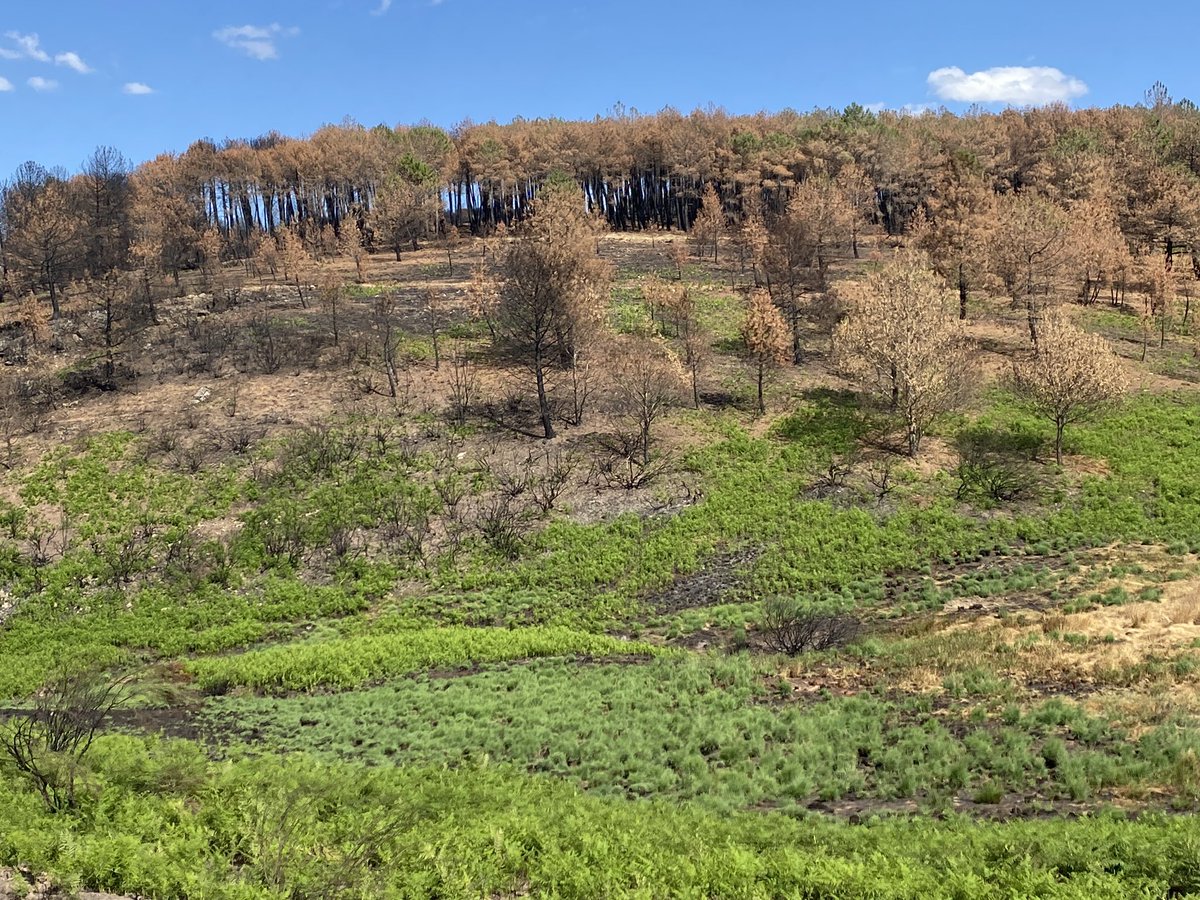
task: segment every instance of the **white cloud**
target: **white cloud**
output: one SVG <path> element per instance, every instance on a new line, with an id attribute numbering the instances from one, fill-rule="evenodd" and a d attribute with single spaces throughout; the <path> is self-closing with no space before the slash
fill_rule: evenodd
<path id="1" fill-rule="evenodd" d="M 372 15 L 380 16 L 388 12 L 392 4 L 393 0 L 379 0 L 379 5 L 376 9 L 372 11 Z"/>
<path id="2" fill-rule="evenodd" d="M 6 48 L 0 53 L 5 59 L 21 59 L 26 58 L 41 62 L 50 62 L 50 55 L 41 49 L 39 36 L 35 33 L 24 34 L 14 31 L 5 32 L 6 37 L 16 45 L 16 49 Z"/>
<path id="3" fill-rule="evenodd" d="M 123 93 L 128 95 L 141 96 L 147 95 L 155 93 L 154 89 L 145 83 L 137 82 L 128 82 L 123 87 Z"/>
<path id="4" fill-rule="evenodd" d="M 14 87 L 10 81 L 3 77 L 0 77 L 0 92 L 10 92 L 14 90 Z"/>
<path id="5" fill-rule="evenodd" d="M 72 51 L 57 54 L 54 58 L 55 64 L 67 66 L 80 74 L 86 74 L 90 73 L 94 70 L 86 64 L 78 54 Z"/>
<path id="6" fill-rule="evenodd" d="M 944 100 L 971 103 L 1003 103 L 1017 105 L 1040 105 L 1056 102 L 1064 102 L 1087 93 L 1088 87 L 1082 80 L 1065 74 L 1057 68 L 1037 66 L 1006 66 L 987 69 L 968 74 L 958 67 L 943 67 L 928 73 L 927 82 L 935 95 Z"/>
<path id="7" fill-rule="evenodd" d="M 36 91 L 43 92 L 48 92 L 56 90 L 59 86 L 57 81 L 40 77 L 35 75 L 27 80 L 27 84 Z"/>
<path id="8" fill-rule="evenodd" d="M 80 74 L 90 74 L 93 70 L 75 51 L 67 51 L 56 54 L 53 58 L 40 46 L 40 38 L 36 33 L 24 34 L 14 31 L 7 31 L 4 36 L 13 43 L 13 47 L 0 47 L 0 58 L 12 60 L 28 59 L 44 63 L 52 62 L 69 68 Z"/>
<path id="9" fill-rule="evenodd" d="M 279 56 L 276 40 L 281 37 L 293 37 L 299 33 L 299 29 L 294 27 L 286 28 L 276 23 L 266 26 L 247 25 L 241 26 L 228 26 L 212 33 L 215 39 L 226 45 L 260 61 L 275 60 Z"/>

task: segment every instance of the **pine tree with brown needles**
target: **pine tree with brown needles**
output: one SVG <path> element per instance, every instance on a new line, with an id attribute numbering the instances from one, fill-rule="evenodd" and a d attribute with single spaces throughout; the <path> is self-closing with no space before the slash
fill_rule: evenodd
<path id="1" fill-rule="evenodd" d="M 496 318 L 499 307 L 499 289 L 495 280 L 488 272 L 485 258 L 481 258 L 473 268 L 471 277 L 466 288 L 466 295 L 471 316 L 478 321 L 483 321 L 487 326 L 493 345 L 497 343 L 498 337 L 496 326 Z"/>
<path id="2" fill-rule="evenodd" d="M 713 261 L 717 262 L 719 243 L 725 231 L 726 220 L 722 202 L 712 182 L 707 182 L 702 194 L 700 210 L 692 226 L 693 236 L 699 251 L 698 255 L 703 259 L 705 247 L 711 248 Z"/>
<path id="3" fill-rule="evenodd" d="M 1069 257 L 1075 278 L 1080 283 L 1079 300 L 1083 305 L 1092 305 L 1097 301 L 1104 286 L 1111 283 L 1121 270 L 1130 264 L 1130 254 L 1126 243 L 1118 227 L 1116 214 L 1109 198 L 1079 201 L 1071 206 L 1070 251 Z"/>
<path id="4" fill-rule="evenodd" d="M 550 396 L 549 376 L 555 369 L 570 369 L 578 358 L 581 343 L 586 340 L 588 329 L 599 320 L 607 300 L 610 274 L 607 264 L 596 255 L 596 220 L 586 215 L 573 188 L 552 184 L 545 187 L 533 204 L 533 215 L 518 227 L 516 237 L 508 246 L 503 263 L 504 277 L 497 313 L 498 329 L 511 354 L 530 370 L 536 391 L 539 421 L 545 438 L 555 437 L 554 416 Z"/>
<path id="5" fill-rule="evenodd" d="M 804 235 L 811 264 L 816 267 L 817 287 L 824 291 L 829 266 L 834 259 L 842 254 L 852 239 L 860 213 L 851 206 L 841 186 L 823 173 L 809 177 L 798 186 L 788 207 L 788 216 L 794 220 L 794 228 Z"/>
<path id="6" fill-rule="evenodd" d="M 995 216 L 995 204 L 993 192 L 972 160 L 958 155 L 952 155 L 941 172 L 924 210 L 919 210 L 911 227 L 914 245 L 928 253 L 934 270 L 957 288 L 960 319 L 967 319 L 969 291 L 977 285 L 986 269 L 986 250 Z"/>
<path id="7" fill-rule="evenodd" d="M 200 263 L 204 289 L 213 295 L 216 303 L 216 295 L 220 293 L 223 287 L 223 273 L 221 261 L 223 242 L 219 231 L 215 228 L 210 227 L 203 232 L 199 241 Z"/>
<path id="8" fill-rule="evenodd" d="M 758 410 L 760 414 L 765 413 L 764 383 L 768 373 L 787 364 L 791 357 L 791 340 L 788 326 L 765 290 L 756 290 L 750 293 L 748 308 L 741 333 L 743 343 L 754 367 L 756 381 Z"/>
<path id="9" fill-rule="evenodd" d="M 304 281 L 313 262 L 312 257 L 304 245 L 303 241 L 293 228 L 281 229 L 279 240 L 278 260 L 286 281 L 294 286 L 302 307 L 307 309 L 307 300 L 304 289 Z"/>
<path id="10" fill-rule="evenodd" d="M 21 285 L 29 288 L 42 287 L 48 292 L 52 310 L 52 318 L 56 320 L 61 316 L 60 295 L 83 259 L 85 248 L 81 221 L 66 182 L 47 176 L 42 184 L 30 186 L 28 190 L 9 189 L 3 199 L 5 265 L 11 275 L 16 276 Z"/>
<path id="11" fill-rule="evenodd" d="M 694 295 L 685 287 L 681 287 L 673 296 L 672 315 L 676 324 L 676 332 L 682 344 L 684 363 L 690 378 L 690 384 L 693 403 L 696 409 L 700 409 L 699 376 L 705 365 L 711 349 L 711 337 L 700 320 Z"/>
<path id="12" fill-rule="evenodd" d="M 860 250 L 859 239 L 863 225 L 873 217 L 877 208 L 877 198 L 875 184 L 861 166 L 853 161 L 842 166 L 834 180 L 850 213 L 849 223 L 852 254 L 855 259 L 860 259 Z"/>
<path id="13" fill-rule="evenodd" d="M 1031 342 L 1036 350 L 1039 342 L 1039 322 L 1045 313 L 1057 300 L 1057 282 L 1072 269 L 1069 214 L 1047 198 L 1026 192 L 1005 198 L 998 205 L 997 225 L 990 237 L 990 267 L 1014 302 L 1025 307 Z"/>
<path id="14" fill-rule="evenodd" d="M 250 246 L 251 255 L 250 260 L 254 272 L 261 275 L 264 270 L 269 273 L 272 279 L 276 278 L 279 265 L 279 250 L 278 245 L 274 238 L 266 232 L 255 235 Z"/>
<path id="15" fill-rule="evenodd" d="M 738 231 L 737 237 L 739 246 L 750 262 L 755 287 L 762 286 L 765 279 L 766 287 L 770 288 L 768 271 L 766 265 L 766 255 L 769 244 L 770 236 L 760 212 L 757 208 L 753 208 L 745 216 Z"/>

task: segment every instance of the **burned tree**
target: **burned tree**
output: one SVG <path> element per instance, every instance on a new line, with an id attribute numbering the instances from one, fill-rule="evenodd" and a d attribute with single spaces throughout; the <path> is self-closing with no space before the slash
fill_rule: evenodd
<path id="1" fill-rule="evenodd" d="M 539 423 L 546 439 L 556 435 L 548 379 L 551 371 L 573 367 L 585 330 L 594 322 L 607 296 L 608 268 L 595 254 L 596 222 L 586 216 L 574 191 L 551 184 L 535 202 L 533 216 L 519 227 L 503 261 L 504 281 L 500 294 L 497 315 L 498 330 L 509 352 L 530 370 L 536 391 Z"/>

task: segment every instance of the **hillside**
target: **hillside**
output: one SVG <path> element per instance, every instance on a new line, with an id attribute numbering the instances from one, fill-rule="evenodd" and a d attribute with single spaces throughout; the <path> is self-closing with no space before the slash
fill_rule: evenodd
<path id="1" fill-rule="evenodd" d="M 114 378 L 104 378 L 102 289 L 68 289 L 59 320 L 40 323 L 6 303 L 7 404 L 0 688 L 11 730 L 34 702 L 71 696 L 63 668 L 122 678 L 121 697 L 86 755 L 42 757 L 47 795 L 5 758 L 0 864 L 62 887 L 159 896 L 1045 895 L 1130 896 L 1196 892 L 1194 809 L 1200 788 L 1200 593 L 1199 429 L 1190 313 L 1148 342 L 1135 288 L 1122 304 L 1060 305 L 1070 322 L 1111 342 L 1127 391 L 1064 431 L 1062 464 L 1055 462 L 1054 430 L 1012 380 L 1013 363 L 1031 359 L 1025 307 L 986 289 L 973 293 L 964 327 L 971 389 L 928 422 L 916 455 L 907 455 L 903 420 L 830 352 L 830 328 L 852 314 L 853 289 L 904 258 L 903 244 L 868 226 L 858 258 L 840 252 L 829 267 L 830 291 L 807 298 L 782 356 L 765 367 L 763 413 L 743 329 L 755 264 L 672 233 L 598 235 L 600 312 L 571 368 L 553 368 L 554 438 L 544 439 L 528 367 L 479 310 L 485 285 L 509 276 L 519 232 L 404 253 L 333 257 L 288 275 L 236 262 L 190 272 L 157 295 L 156 314 L 114 347 Z M 662 393 L 643 433 L 648 389 Z"/>

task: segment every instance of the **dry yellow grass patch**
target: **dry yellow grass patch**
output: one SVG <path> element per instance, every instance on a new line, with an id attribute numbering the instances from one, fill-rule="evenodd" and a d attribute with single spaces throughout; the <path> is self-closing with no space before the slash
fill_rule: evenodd
<path id="1" fill-rule="evenodd" d="M 1200 639 L 1200 578 L 1191 578 L 1165 584 L 1161 600 L 1130 603 L 1114 607 L 1104 607 L 1062 617 L 1066 619 L 1064 630 L 1101 638 L 1111 634 L 1118 644 L 1131 644 L 1143 657 L 1149 653 L 1174 650 Z"/>
<path id="2" fill-rule="evenodd" d="M 1165 602 L 1170 625 L 1195 626 L 1200 626 L 1200 579 L 1186 582 L 1180 582 L 1178 592 L 1168 592 L 1169 600 Z"/>
<path id="3" fill-rule="evenodd" d="M 1107 689 L 1091 696 L 1082 704 L 1090 714 L 1109 717 L 1127 724 L 1134 739 L 1164 723 L 1174 716 L 1191 716 L 1200 715 L 1200 686 L 1192 683 L 1180 683 L 1172 681 L 1172 683 L 1157 683 L 1147 688 Z"/>
<path id="4" fill-rule="evenodd" d="M 1101 684 L 1122 680 L 1127 672 L 1152 655 L 1166 655 L 1186 647 L 1200 638 L 1200 626 L 1195 620 L 1200 601 L 1195 597 L 1196 586 L 1196 581 L 1174 585 L 1175 594 L 1160 602 L 1144 602 L 1115 607 L 1104 607 L 1074 614 L 1048 613 L 1035 629 L 1046 635 L 1079 635 L 1086 640 L 1076 644 L 1058 640 L 1043 640 L 1026 647 L 1018 653 L 1016 675 L 1039 681 L 1069 679 Z M 1019 629 L 1013 636 L 1019 640 Z"/>
<path id="5" fill-rule="evenodd" d="M 984 667 L 1027 687 L 1054 686 L 1101 689 L 1110 686 L 1127 691 L 1139 665 L 1152 656 L 1168 657 L 1200 641 L 1200 576 L 1166 584 L 1162 599 L 1069 613 L 1058 610 L 1030 614 L 1002 622 L 986 619 L 953 623 L 928 640 L 928 658 L 905 675 L 913 687 L 928 686 L 945 671 Z M 1171 706 L 1178 709 L 1185 687 L 1188 701 L 1200 710 L 1200 696 L 1188 678 L 1177 684 L 1173 675 L 1154 679 L 1156 687 L 1171 687 L 1171 695 L 1163 697 L 1144 691 L 1131 700 L 1130 711 L 1137 711 L 1137 703 L 1150 718 L 1165 715 Z"/>

